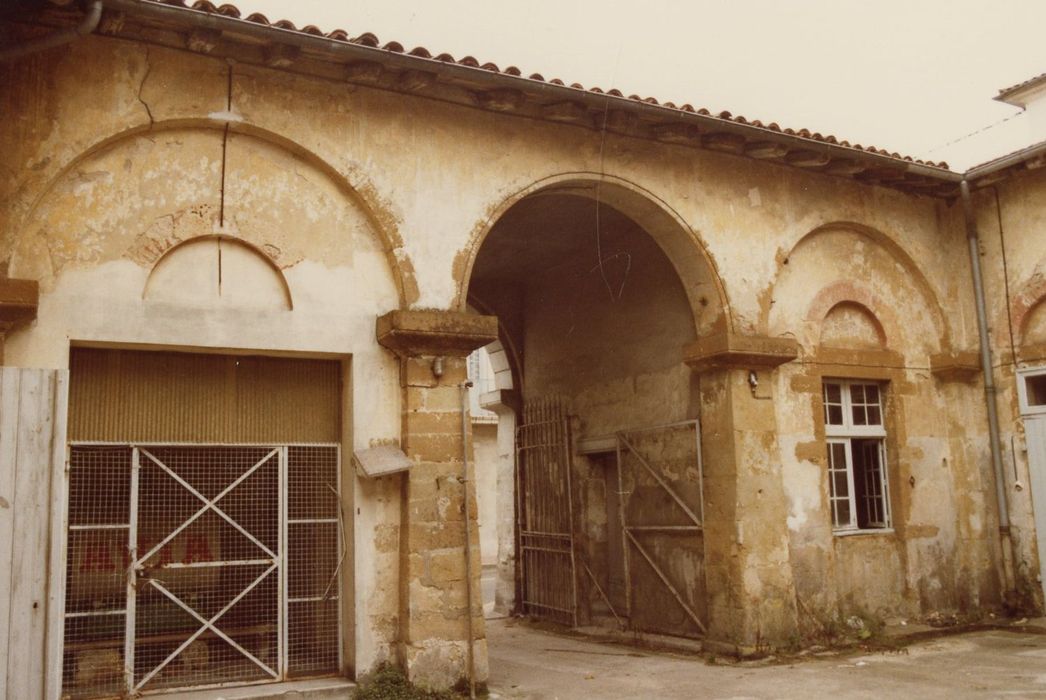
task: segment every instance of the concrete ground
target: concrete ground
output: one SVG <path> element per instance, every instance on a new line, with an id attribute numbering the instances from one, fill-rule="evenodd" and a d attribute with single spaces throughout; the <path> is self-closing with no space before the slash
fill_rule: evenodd
<path id="1" fill-rule="evenodd" d="M 926 698 L 1046 698 L 1046 634 L 1027 627 L 965 633 L 916 643 L 896 652 L 817 656 L 811 655 L 791 663 L 746 662 L 714 665 L 699 657 L 657 653 L 613 644 L 605 644 L 533 629 L 521 621 L 503 618 L 486 620 L 491 672 L 491 697 L 517 700 L 620 699 L 629 698 L 686 699 L 827 698 Z"/>

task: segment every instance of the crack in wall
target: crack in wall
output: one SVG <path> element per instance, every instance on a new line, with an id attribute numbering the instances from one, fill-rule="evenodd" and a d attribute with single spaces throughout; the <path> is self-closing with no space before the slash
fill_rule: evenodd
<path id="1" fill-rule="evenodd" d="M 136 95 L 137 99 L 146 110 L 149 120 L 150 128 L 156 123 L 148 103 L 142 98 L 142 94 L 146 82 L 152 70 L 152 65 L 150 59 L 150 50 L 146 46 L 145 55 L 146 70 L 143 76 Z"/>

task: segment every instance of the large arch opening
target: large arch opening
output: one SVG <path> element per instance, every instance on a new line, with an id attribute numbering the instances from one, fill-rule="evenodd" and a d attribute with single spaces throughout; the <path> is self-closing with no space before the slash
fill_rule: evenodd
<path id="1" fill-rule="evenodd" d="M 515 541 L 499 540 L 499 576 L 514 575 L 515 600 L 497 607 L 580 627 L 591 625 L 681 636 L 701 636 L 706 616 L 697 379 L 683 361 L 683 346 L 727 326 L 726 302 L 713 265 L 692 233 L 656 202 L 618 184 L 569 181 L 530 191 L 505 208 L 476 246 L 468 280 L 466 303 L 497 316 L 513 380 L 515 422 L 516 479 L 498 481 L 497 508 L 515 510 Z M 499 579 L 497 591 L 510 586 Z"/>

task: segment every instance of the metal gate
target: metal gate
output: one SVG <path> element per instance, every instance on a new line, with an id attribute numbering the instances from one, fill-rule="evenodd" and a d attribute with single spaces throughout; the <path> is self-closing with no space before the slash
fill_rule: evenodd
<path id="1" fill-rule="evenodd" d="M 698 421 L 692 420 L 648 428 L 619 432 L 617 449 L 620 533 L 622 538 L 626 615 L 633 629 L 681 636 L 699 636 L 705 633 L 704 608 L 703 482 Z"/>
<path id="2" fill-rule="evenodd" d="M 558 398 L 537 398 L 524 404 L 522 424 L 517 428 L 517 467 L 516 474 L 518 549 L 520 553 L 521 608 L 523 613 L 575 626 L 577 622 L 577 590 L 574 546 L 571 459 L 568 419 L 562 400 Z"/>
<path id="3" fill-rule="evenodd" d="M 269 682 L 295 676 L 337 672 L 340 665 L 338 578 L 345 545 L 341 526 L 338 445 L 281 445 L 247 446 L 73 444 L 70 453 L 65 639 L 62 695 L 74 697 L 139 693 L 173 688 L 217 686 Z"/>

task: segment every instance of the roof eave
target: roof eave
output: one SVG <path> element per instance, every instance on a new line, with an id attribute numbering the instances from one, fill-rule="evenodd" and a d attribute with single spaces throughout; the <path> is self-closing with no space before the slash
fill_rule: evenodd
<path id="1" fill-rule="evenodd" d="M 189 29 L 219 32 L 226 37 L 241 35 L 263 42 L 288 45 L 317 54 L 336 57 L 346 63 L 371 62 L 396 70 L 428 72 L 448 83 L 484 83 L 491 90 L 514 90 L 551 101 L 574 102 L 598 114 L 616 110 L 666 124 L 691 125 L 703 134 L 732 134 L 743 138 L 746 144 L 772 143 L 805 153 L 819 154 L 828 161 L 855 162 L 871 171 L 887 171 L 932 180 L 944 187 L 938 192 L 921 192 L 937 196 L 951 196 L 946 190 L 962 180 L 964 175 L 944 168 L 892 155 L 830 142 L 754 124 L 621 96 L 455 63 L 354 43 L 192 8 L 137 0 L 103 0 L 107 10 Z M 799 169 L 803 168 L 776 159 L 778 163 Z M 901 189 L 905 188 L 887 180 L 884 184 Z"/>

